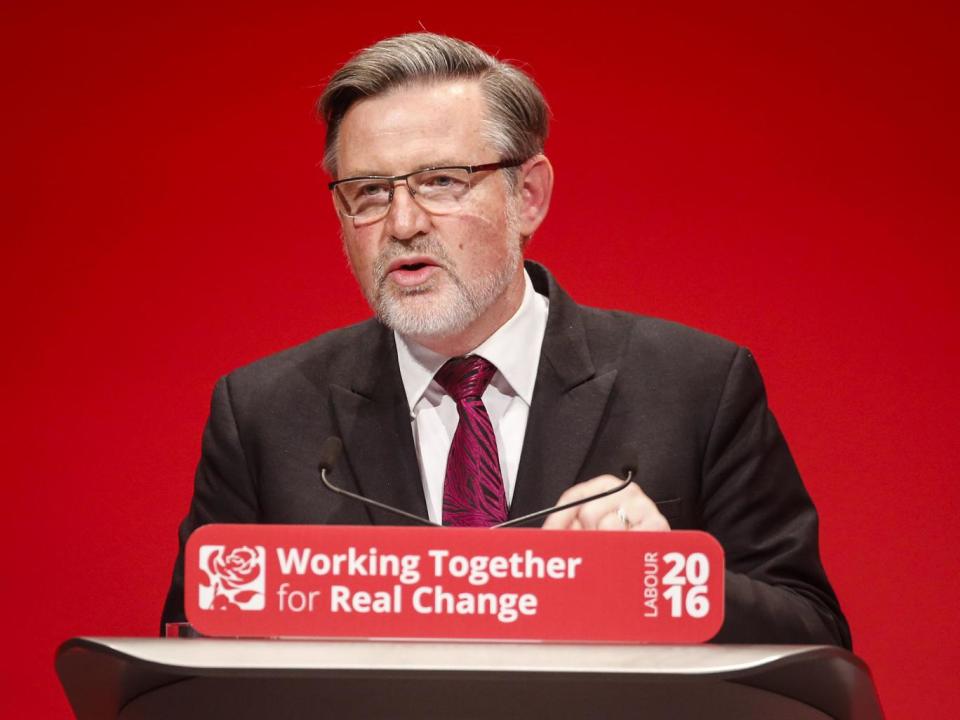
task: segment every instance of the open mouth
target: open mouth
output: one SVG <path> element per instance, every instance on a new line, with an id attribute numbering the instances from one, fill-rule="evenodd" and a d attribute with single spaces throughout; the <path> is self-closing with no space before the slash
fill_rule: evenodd
<path id="1" fill-rule="evenodd" d="M 426 268 L 437 266 L 437 263 L 427 256 L 413 256 L 415 257 L 399 258 L 390 263 L 388 267 L 388 274 L 399 271 L 408 272 L 414 272 L 422 270 Z"/>
<path id="2" fill-rule="evenodd" d="M 388 268 L 388 275 L 392 281 L 400 285 L 407 286 L 419 285 L 427 281 L 438 268 L 437 264 L 427 257 L 415 257 L 406 259 L 399 259 L 390 264 Z"/>

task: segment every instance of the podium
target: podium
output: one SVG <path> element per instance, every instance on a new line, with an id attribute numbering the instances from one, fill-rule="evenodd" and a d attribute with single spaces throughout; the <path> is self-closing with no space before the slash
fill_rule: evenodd
<path id="1" fill-rule="evenodd" d="M 319 718 L 531 718 L 650 719 L 707 718 L 747 720 L 871 720 L 884 717 L 867 667 L 856 655 L 831 646 L 725 645 L 616 645 L 485 642 L 353 641 L 100 638 L 69 639 L 58 649 L 55 667 L 78 720 L 175 718 L 215 720 Z"/>

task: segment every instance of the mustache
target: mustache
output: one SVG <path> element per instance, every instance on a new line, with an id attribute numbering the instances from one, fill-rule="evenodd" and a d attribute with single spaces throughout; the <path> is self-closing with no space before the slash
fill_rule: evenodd
<path id="1" fill-rule="evenodd" d="M 403 243 L 393 241 L 385 246 L 375 260 L 373 267 L 375 286 L 379 287 L 385 282 L 389 265 L 396 260 L 417 255 L 429 255 L 440 268 L 453 273 L 456 269 L 456 264 L 449 255 L 441 242 L 433 236 L 420 236 L 409 242 Z"/>

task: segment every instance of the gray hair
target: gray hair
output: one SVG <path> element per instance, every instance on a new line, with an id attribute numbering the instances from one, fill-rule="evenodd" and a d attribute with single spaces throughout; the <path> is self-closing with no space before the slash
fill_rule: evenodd
<path id="1" fill-rule="evenodd" d="M 375 96 L 405 85 L 442 80 L 475 79 L 479 81 L 487 104 L 487 139 L 503 159 L 524 160 L 542 151 L 548 133 L 549 109 L 538 87 L 525 72 L 492 56 L 469 42 L 433 33 L 414 33 L 388 38 L 358 52 L 334 74 L 317 103 L 317 109 L 327 125 L 324 166 L 332 176 L 337 177 L 337 149 L 340 124 L 347 111 L 358 100 Z"/>

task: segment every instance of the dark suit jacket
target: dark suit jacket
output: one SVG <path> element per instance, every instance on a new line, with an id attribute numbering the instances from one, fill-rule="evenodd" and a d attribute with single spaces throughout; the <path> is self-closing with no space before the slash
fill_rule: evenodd
<path id="1" fill-rule="evenodd" d="M 552 505 L 569 486 L 604 473 L 620 474 L 625 464 L 637 467 L 637 480 L 675 529 L 702 529 L 716 536 L 726 552 L 726 617 L 717 642 L 824 643 L 850 646 L 850 632 L 821 566 L 818 548 L 817 515 L 767 403 L 761 378 L 750 352 L 727 341 L 671 322 L 576 305 L 541 265 L 527 264 L 535 289 L 550 296 L 549 316 L 510 514 L 514 517 Z M 329 333 L 229 374 L 216 385 L 189 512 L 180 529 L 180 551 L 164 613 L 164 621 L 183 619 L 183 548 L 190 533 L 200 525 L 216 522 L 397 524 L 399 519 L 329 493 L 319 483 L 317 466 L 320 444 L 332 434 L 343 438 L 344 452 L 333 475 L 341 486 L 424 516 L 426 507 L 392 332 L 372 320 Z"/>

